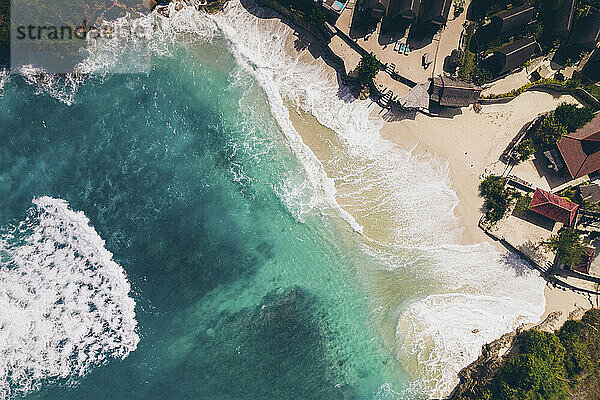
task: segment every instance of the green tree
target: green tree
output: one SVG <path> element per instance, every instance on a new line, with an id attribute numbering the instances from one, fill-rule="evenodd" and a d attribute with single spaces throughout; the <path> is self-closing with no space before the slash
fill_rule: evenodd
<path id="1" fill-rule="evenodd" d="M 310 10 L 307 15 L 307 20 L 309 24 L 315 28 L 320 28 L 326 20 L 326 15 L 320 6 L 313 6 Z"/>
<path id="2" fill-rule="evenodd" d="M 565 322 L 558 335 L 566 350 L 566 353 L 564 362 L 568 376 L 574 376 L 583 372 L 592 366 L 592 362 L 585 342 L 586 327 L 583 321 L 570 320 Z"/>
<path id="3" fill-rule="evenodd" d="M 526 139 L 520 141 L 515 148 L 515 152 L 517 153 L 518 159 L 520 161 L 527 161 L 534 153 L 535 152 L 532 141 L 531 139 Z"/>
<path id="4" fill-rule="evenodd" d="M 556 121 L 553 115 L 549 115 L 545 117 L 534 131 L 533 134 L 533 139 L 539 147 L 544 148 L 550 147 L 556 144 L 567 132 L 565 127 Z"/>
<path id="5" fill-rule="evenodd" d="M 593 110 L 583 107 L 579 107 L 575 104 L 561 103 L 554 112 L 554 117 L 557 123 L 563 126 L 567 132 L 573 132 L 591 121 L 594 116 Z"/>
<path id="6" fill-rule="evenodd" d="M 357 68 L 359 77 L 361 84 L 371 84 L 377 74 L 381 68 L 381 63 L 377 59 L 373 53 L 363 56 L 360 61 Z"/>
<path id="7" fill-rule="evenodd" d="M 550 237 L 547 241 L 543 241 L 542 245 L 548 249 L 555 252 L 560 261 L 570 268 L 580 262 L 584 252 L 584 248 L 579 236 L 579 232 L 572 228 L 562 228 L 557 234 Z"/>
<path id="8" fill-rule="evenodd" d="M 492 399 L 505 400 L 563 400 L 566 396 L 567 387 L 561 369 L 557 369 L 540 357 L 534 354 L 519 354 L 510 358 L 497 375 L 492 389 L 493 395 Z"/>
<path id="9" fill-rule="evenodd" d="M 490 175 L 482 181 L 479 188 L 480 196 L 485 199 L 486 215 L 487 220 L 492 223 L 498 222 L 504 215 L 508 207 L 509 201 L 511 198 L 511 194 L 508 190 L 504 188 L 505 179 L 498 176 Z"/>

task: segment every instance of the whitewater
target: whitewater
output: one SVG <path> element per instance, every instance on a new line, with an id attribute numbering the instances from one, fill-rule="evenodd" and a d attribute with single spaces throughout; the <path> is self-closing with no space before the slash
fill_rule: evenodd
<path id="1" fill-rule="evenodd" d="M 251 4 L 251 13 L 237 0 L 231 0 L 223 13 L 210 16 L 186 6 L 177 12 L 173 3 L 169 7 L 170 19 L 154 12 L 146 17 L 113 21 L 114 26 L 136 24 L 146 27 L 146 36 L 131 43 L 136 51 L 168 56 L 172 41 L 209 42 L 219 35 L 226 37 L 239 64 L 256 78 L 267 96 L 272 114 L 285 135 L 287 143 L 305 168 L 306 182 L 289 181 L 278 194 L 299 222 L 309 213 L 336 213 L 363 237 L 362 251 L 379 262 L 379 270 L 367 271 L 365 284 L 369 289 L 374 324 L 394 324 L 393 337 L 385 339 L 390 353 L 414 378 L 412 386 L 398 396 L 422 392 L 434 397 L 448 394 L 457 382 L 457 372 L 477 358 L 482 346 L 525 323 L 537 322 L 544 311 L 543 280 L 516 256 L 500 252 L 488 243 L 461 245 L 462 231 L 454 210 L 459 200 L 454 192 L 445 161 L 418 156 L 381 138 L 382 120 L 371 116 L 375 106 L 368 101 L 357 101 L 337 81 L 322 62 L 307 63 L 287 51 L 284 45 L 295 34 L 292 29 L 278 20 L 276 14 Z M 61 361 L 42 367 L 33 377 L 19 378 L 18 390 L 31 391 L 42 378 L 65 378 L 86 373 L 90 366 L 101 362 L 107 357 L 124 357 L 136 347 L 134 304 L 127 294 L 130 289 L 122 269 L 115 263 L 83 215 L 70 211 L 64 201 L 42 198 L 35 203 L 48 217 L 36 223 L 40 232 L 28 247 L 31 254 L 50 248 L 43 235 L 56 232 L 55 224 L 85 230 L 85 234 L 59 237 L 71 252 L 82 243 L 72 238 L 87 237 L 86 246 L 93 245 L 95 269 L 78 271 L 97 285 L 106 273 L 114 277 L 109 287 L 99 286 L 96 291 L 117 298 L 115 310 L 98 308 L 81 322 L 93 334 L 75 333 L 76 337 L 67 337 L 74 345 L 58 352 L 50 359 Z M 76 74 L 55 80 L 41 78 L 42 72 L 26 68 L 20 70 L 27 82 L 63 102 L 71 105 L 82 75 L 107 73 L 128 66 L 131 60 L 125 56 L 130 48 L 115 40 L 89 44 L 89 55 Z M 290 119 L 288 105 L 310 114 L 333 133 L 336 146 L 326 157 L 319 157 L 303 140 Z M 17 351 L 14 356 L 3 370 L 5 394 L 12 384 L 7 376 L 26 370 L 26 358 Z M 46 316 L 41 310 L 27 319 L 36 323 L 44 340 L 55 340 L 44 327 Z M 52 277 L 38 277 L 34 283 L 51 287 L 66 279 L 71 283 L 73 278 L 54 272 Z M 98 321 L 112 321 L 116 314 L 123 320 L 109 332 L 97 331 Z M 71 353 L 89 347 L 99 353 L 89 359 L 72 358 Z M 78 292 L 76 304 L 80 307 L 92 294 Z M 21 268 L 27 268 L 30 253 L 19 256 Z M 2 269 L 3 279 L 15 279 L 8 267 Z M 80 266 L 87 263 L 70 253 Z M 392 390 L 383 384 L 379 394 Z M 60 324 L 74 323 L 66 319 L 59 319 Z M 41 223 L 48 220 L 53 221 L 49 228 Z M 34 285 L 30 282 L 12 285 Z"/>
<path id="2" fill-rule="evenodd" d="M 58 381 L 74 383 L 94 366 L 100 365 L 111 358 L 124 358 L 136 349 L 139 339 L 135 314 L 135 302 L 130 296 L 131 288 L 124 271 L 112 258 L 103 241 L 82 212 L 72 211 L 64 200 L 47 197 L 33 198 L 34 206 L 29 210 L 25 219 L 17 224 L 2 227 L 0 231 L 0 353 L 0 398 L 4 399 L 38 390 L 43 382 Z"/>

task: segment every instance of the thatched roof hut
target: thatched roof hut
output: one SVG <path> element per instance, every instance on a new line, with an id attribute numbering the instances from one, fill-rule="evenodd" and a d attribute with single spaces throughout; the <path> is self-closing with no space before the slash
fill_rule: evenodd
<path id="1" fill-rule="evenodd" d="M 390 1 L 391 0 L 362 0 L 359 7 L 360 17 L 366 19 L 372 19 L 379 20 L 383 18 L 387 13 Z"/>
<path id="2" fill-rule="evenodd" d="M 469 83 L 456 80 L 441 76 L 437 76 L 433 80 L 431 100 L 438 103 L 442 106 L 451 107 L 466 107 L 477 102 L 479 98 L 482 88 Z"/>
<path id="3" fill-rule="evenodd" d="M 493 71 L 498 75 L 500 75 L 522 65 L 534 55 L 538 47 L 537 43 L 534 38 L 528 38 L 520 39 L 499 49 L 500 50 L 495 51 L 492 57 L 491 63 Z"/>
<path id="4" fill-rule="evenodd" d="M 524 5 L 515 7 L 501 12 L 495 15 L 491 19 L 496 30 L 497 34 L 501 34 L 518 31 L 526 26 L 533 18 L 535 14 L 535 8 L 525 3 Z"/>
<path id="5" fill-rule="evenodd" d="M 576 5 L 576 0 L 563 0 L 561 7 L 556 12 L 552 14 L 552 23 L 545 27 L 544 33 L 545 35 L 563 38 L 567 38 L 571 31 Z"/>
<path id="6" fill-rule="evenodd" d="M 390 0 L 389 10 L 386 18 L 388 18 L 395 22 L 399 20 L 404 20 L 411 21 L 415 20 L 419 12 L 420 0 Z"/>
<path id="7" fill-rule="evenodd" d="M 448 19 L 450 8 L 453 0 L 425 0 L 421 6 L 422 13 L 421 20 L 425 23 L 429 23 L 434 25 L 439 26 L 445 25 Z"/>
<path id="8" fill-rule="evenodd" d="M 596 45 L 600 39 L 600 13 L 592 13 L 580 19 L 574 27 L 568 40 L 565 46 L 574 51 L 590 51 L 596 48 Z"/>

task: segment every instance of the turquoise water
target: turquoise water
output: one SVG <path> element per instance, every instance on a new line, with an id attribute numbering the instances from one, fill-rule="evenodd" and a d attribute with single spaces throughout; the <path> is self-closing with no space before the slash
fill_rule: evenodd
<path id="1" fill-rule="evenodd" d="M 178 47 L 170 57 L 152 57 L 148 74 L 112 74 L 85 80 L 68 106 L 15 76 L 5 87 L 0 106 L 0 218 L 5 232 L 36 212 L 31 200 L 43 195 L 65 200 L 73 211 L 82 211 L 126 275 L 132 287 L 139 344 L 123 360 L 109 356 L 87 365 L 81 377 L 61 378 L 3 360 L 10 370 L 3 378 L 14 394 L 22 383 L 9 378 L 21 368 L 26 381 L 41 372 L 40 386 L 26 396 L 31 399 L 373 399 L 384 384 L 399 391 L 410 383 L 384 348 L 370 318 L 369 300 L 361 270 L 373 262 L 359 250 L 361 238 L 332 210 L 303 210 L 303 199 L 316 195 L 305 183 L 304 169 L 288 146 L 270 112 L 265 95 L 250 75 L 240 69 L 224 41 L 216 40 L 202 46 Z M 66 355 L 65 366 L 78 367 L 76 352 Z M 34 344 L 29 351 L 44 353 Z M 303 186 L 293 197 L 285 195 Z M 93 282 L 84 286 L 98 291 Z M 32 319 L 31 326 L 45 321 Z M 82 240 L 76 233 L 69 240 Z M 52 323 L 61 324 L 60 315 Z"/>

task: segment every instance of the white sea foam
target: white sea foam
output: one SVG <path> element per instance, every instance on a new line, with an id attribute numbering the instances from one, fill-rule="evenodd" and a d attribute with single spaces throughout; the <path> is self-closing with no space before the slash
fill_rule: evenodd
<path id="1" fill-rule="evenodd" d="M 126 19 L 117 20 L 112 24 L 141 24 L 150 34 L 130 45 L 139 53 L 147 50 L 149 55 L 169 55 L 172 40 L 204 40 L 216 37 L 219 28 L 230 41 L 240 64 L 253 74 L 265 91 L 273 114 L 286 136 L 289 145 L 306 169 L 306 178 L 293 177 L 277 190 L 294 215 L 300 220 L 307 213 L 333 207 L 358 231 L 368 234 L 379 224 L 389 231 L 371 242 L 375 247 L 365 246 L 366 250 L 391 270 L 404 270 L 428 283 L 419 290 L 430 293 L 435 287 L 435 294 L 411 295 L 416 299 L 410 305 L 402 304 L 397 320 L 396 357 L 419 379 L 404 395 L 423 389 L 432 396 L 445 395 L 457 381 L 457 371 L 478 357 L 482 345 L 525 322 L 534 322 L 542 315 L 544 304 L 543 281 L 514 257 L 507 257 L 488 245 L 456 246 L 462 234 L 454 210 L 458 202 L 449 177 L 447 165 L 436 160 L 416 157 L 410 152 L 394 146 L 380 137 L 381 120 L 371 118 L 372 105 L 365 101 L 354 101 L 346 89 L 340 91 L 335 78 L 324 72 L 322 65 L 306 64 L 284 52 L 283 45 L 293 32 L 286 25 L 252 15 L 236 0 L 231 0 L 224 15 L 208 16 L 188 7 L 177 10 L 170 4 L 170 18 L 166 19 L 155 12 L 136 22 Z M 321 163 L 295 130 L 289 118 L 286 101 L 314 115 L 321 124 L 333 130 L 339 143 L 330 159 Z M 117 69 L 127 57 L 126 48 L 118 40 L 89 45 L 90 56 L 79 66 L 84 74 Z M 255 8 L 253 13 L 271 17 L 273 13 Z M 391 394 L 391 388 L 384 385 L 381 392 Z"/>
<path id="2" fill-rule="evenodd" d="M 4 89 L 10 78 L 10 73 L 8 69 L 4 68 L 0 71 L 0 97 L 1 99 L 4 95 Z"/>
<path id="3" fill-rule="evenodd" d="M 110 358 L 123 358 L 136 349 L 139 339 L 136 332 L 135 301 L 129 296 L 130 286 L 123 268 L 113 261 L 112 255 L 104 246 L 104 242 L 83 213 L 72 211 L 64 200 L 47 197 L 33 199 L 34 205 L 26 219 L 17 225 L 2 230 L 0 246 L 0 400 L 37 389 L 45 380 L 59 380 L 71 383 L 88 372 L 92 366 L 104 363 Z"/>
<path id="4" fill-rule="evenodd" d="M 251 15 L 274 16 L 268 11 L 254 10 L 250 13 L 236 0 L 231 0 L 225 14 L 213 18 L 232 43 L 233 50 L 265 89 L 274 115 L 286 134 L 292 148 L 304 163 L 312 185 L 327 195 L 326 204 L 336 199 L 353 213 L 346 213 L 346 218 L 356 226 L 363 224 L 366 232 L 371 228 L 364 223 L 391 225 L 393 233 L 379 240 L 378 250 L 369 249 L 392 269 L 399 268 L 415 269 L 437 293 L 418 300 L 401 310 L 397 324 L 397 357 L 419 379 L 409 392 L 422 388 L 431 396 L 440 396 L 448 393 L 457 381 L 457 372 L 479 355 L 481 346 L 524 323 L 537 321 L 544 310 L 543 281 L 517 258 L 499 252 L 490 245 L 461 246 L 457 244 L 462 234 L 454 209 L 459 202 L 449 177 L 447 165 L 436 160 L 415 157 L 411 152 L 396 147 L 380 137 L 381 120 L 371 118 L 372 105 L 368 102 L 348 101 L 351 96 L 339 90 L 337 82 L 318 65 L 304 64 L 284 51 L 283 45 L 293 32 L 287 26 Z M 307 147 L 291 125 L 284 101 L 290 102 L 315 116 L 321 124 L 333 130 L 342 144 L 326 166 L 321 164 Z M 402 261 L 404 256 L 421 252 L 417 260 L 406 263 Z M 291 189 L 286 198 L 296 201 L 296 192 Z M 394 249 L 385 255 L 381 248 Z M 310 205 L 322 205 L 318 200 Z"/>

